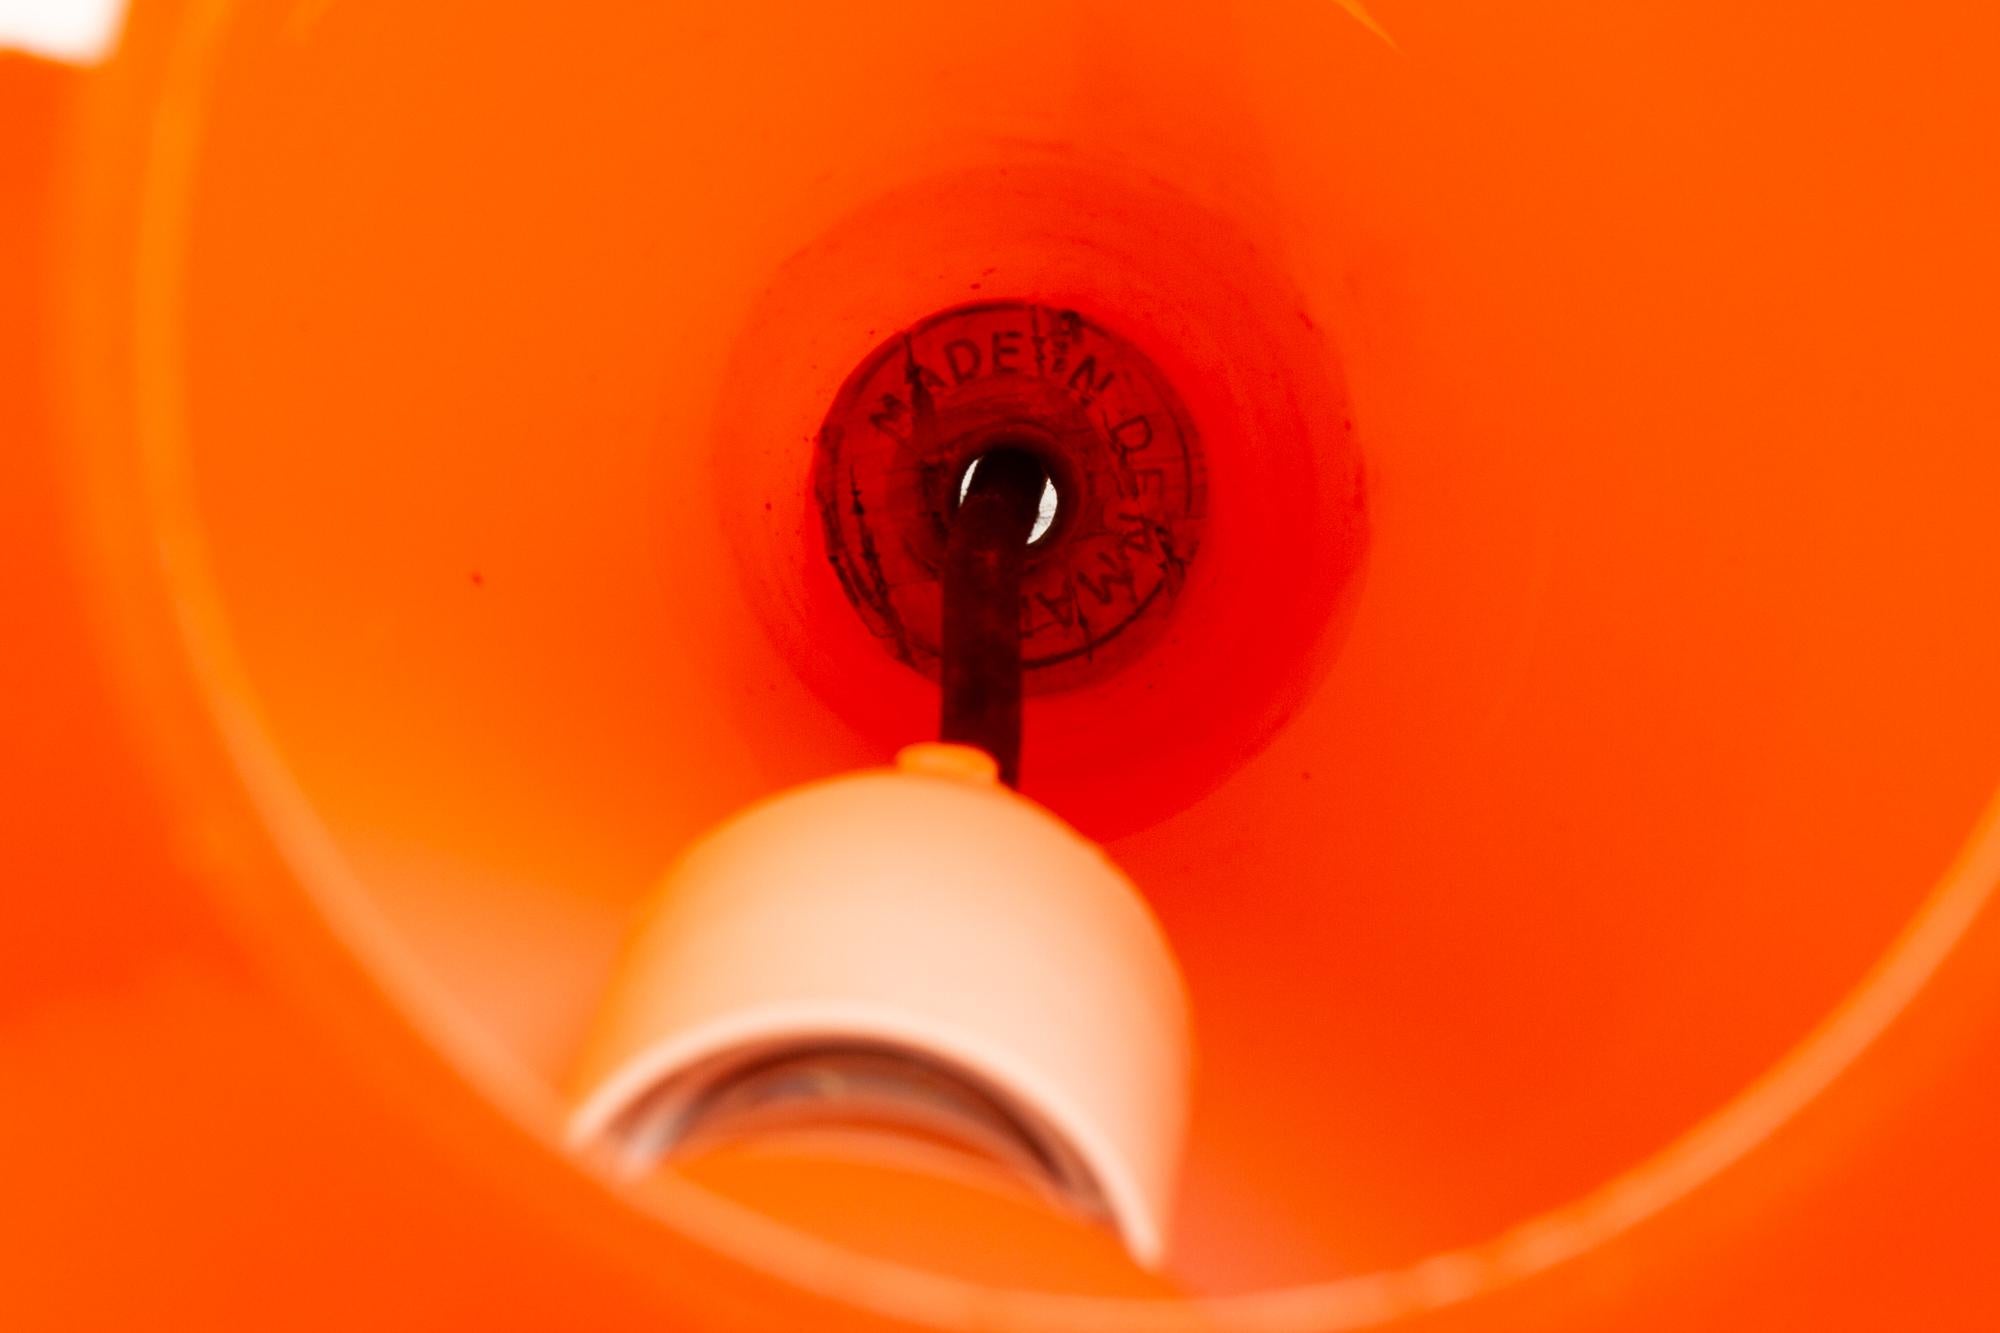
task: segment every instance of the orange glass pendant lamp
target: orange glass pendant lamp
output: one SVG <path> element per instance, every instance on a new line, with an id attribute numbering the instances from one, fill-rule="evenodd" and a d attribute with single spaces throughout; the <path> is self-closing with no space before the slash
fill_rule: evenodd
<path id="1" fill-rule="evenodd" d="M 0 1042 L 6 1182 L 0 1326 L 23 1327 L 1464 1330 L 1993 1328 L 2000 1178 L 1991 1069 L 2000 1058 L 2000 583 L 1990 313 L 2000 301 L 1990 150 L 2000 21 L 1971 5 L 1370 4 L 624 5 L 155 0 L 32 42 L 0 24 L 0 546 L 10 612 Z M 966 557 L 965 520 L 1018 469 L 1015 541 Z M 1018 653 L 1013 695 L 982 674 L 995 634 Z M 955 620 L 954 574 L 1009 590 Z"/>

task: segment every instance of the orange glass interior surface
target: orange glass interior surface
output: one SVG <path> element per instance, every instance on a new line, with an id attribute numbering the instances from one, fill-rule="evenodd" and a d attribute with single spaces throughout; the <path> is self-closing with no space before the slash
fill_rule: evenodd
<path id="1" fill-rule="evenodd" d="M 1386 42 L 1332 3 L 544 7 L 338 1 L 140 6 L 117 63 L 88 75 L 0 65 L 0 89 L 52 143 L 6 164 L 41 211 L 0 222 L 24 263 L 3 349 L 25 368 L 6 544 L 40 658 L 16 663 L 26 933 L 7 947 L 14 1135 L 59 1145 L 26 1178 L 22 1221 L 211 1314 L 346 1282 L 312 1307 L 440 1312 L 498 1256 L 491 1318 L 865 1320 L 908 1309 L 1040 1319 L 977 1284 L 1172 1298 L 1087 1315 L 1315 1327 L 1434 1306 L 1467 1327 L 1741 1327 L 1816 1300 L 1813 1327 L 1985 1327 L 2000 1307 L 1966 1278 L 2000 1173 L 1976 1067 L 1997 1057 L 1990 909 L 1910 1015 L 1804 1119 L 1638 1230 L 1494 1294 L 1446 1264 L 1380 1287 L 1381 1303 L 1192 1304 L 1400 1269 L 1523 1226 L 1635 1169 L 1733 1101 L 1850 999 L 1976 837 L 2000 772 L 2000 460 L 1992 407 L 1994 18 L 1970 5 L 1376 4 Z M 1121 677 L 1029 705 L 1026 790 L 1105 843 L 1162 916 L 1191 984 L 1202 1060 L 1185 1184 L 1163 1284 L 999 1193 L 816 1158 L 711 1161 L 642 1216 L 604 1195 L 541 1136 L 632 910 L 680 845 L 783 785 L 881 761 L 932 726 L 934 688 L 881 653 L 830 579 L 810 506 L 811 435 L 848 370 L 892 329 L 976 297 L 1073 303 L 1146 347 L 1198 418 L 1211 464 L 1207 542 L 1172 635 Z M 110 1175 L 128 1073 L 157 1091 L 164 1177 Z M 856 1248 L 926 1271 L 895 1278 L 837 1257 L 845 1193 L 886 1208 Z M 84 1225 L 129 1178 L 153 1191 L 100 1232 Z"/>

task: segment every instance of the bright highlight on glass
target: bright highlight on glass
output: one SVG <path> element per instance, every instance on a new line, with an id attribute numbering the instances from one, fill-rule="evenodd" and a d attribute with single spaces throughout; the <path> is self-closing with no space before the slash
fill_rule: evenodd
<path id="1" fill-rule="evenodd" d="M 15 49 L 46 58 L 89 65 L 103 59 L 115 45 L 125 10 L 124 0 L 0 0 L 0 52 Z"/>

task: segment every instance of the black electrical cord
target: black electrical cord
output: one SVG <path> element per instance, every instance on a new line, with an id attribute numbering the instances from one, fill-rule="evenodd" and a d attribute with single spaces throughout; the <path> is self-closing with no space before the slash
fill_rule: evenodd
<path id="1" fill-rule="evenodd" d="M 1001 446 L 982 454 L 954 518 L 948 542 L 942 586 L 941 739 L 982 748 L 997 760 L 1003 782 L 1018 787 L 1022 725 L 1021 579 L 1048 472 L 1034 454 L 1024 449 Z"/>

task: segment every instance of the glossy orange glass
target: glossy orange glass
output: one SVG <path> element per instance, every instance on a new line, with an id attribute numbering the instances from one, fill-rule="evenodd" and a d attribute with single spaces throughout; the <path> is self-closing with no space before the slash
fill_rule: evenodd
<path id="1" fill-rule="evenodd" d="M 1330 1327 L 1406 1319 L 1449 1328 L 1991 1328 L 2000 1154 L 1990 1143 L 2000 970 L 1991 803 L 2000 767 L 2000 465 L 1991 407 L 1996 19 L 1968 4 L 1370 6 L 1392 46 L 1331 3 L 1212 6 L 644 6 L 584 14 L 538 5 L 187 2 L 138 5 L 117 60 L 86 74 L 0 57 L 0 230 L 4 571 L 15 622 L 0 708 L 9 742 L 0 1040 L 8 1189 L 0 1323 L 25 1327 L 873 1325 Z M 1031 707 L 1028 791 L 1101 839 L 1149 895 L 1189 974 L 1204 1065 L 1164 1304 L 1057 1304 L 1019 1291 L 1154 1291 L 1083 1237 L 940 1254 L 1020 1204 L 973 1187 L 912 1186 L 857 1259 L 840 1249 L 844 1164 L 744 1165 L 621 1200 L 559 1155 L 555 1099 L 633 906 L 680 845 L 760 794 L 883 758 L 929 726 L 930 688 L 879 653 L 825 577 L 809 507 L 810 436 L 845 373 L 890 330 L 975 295 L 1075 302 L 1147 347 L 1201 420 L 1213 467 L 1208 544 L 1175 633 L 1126 676 Z"/>

